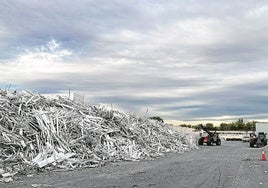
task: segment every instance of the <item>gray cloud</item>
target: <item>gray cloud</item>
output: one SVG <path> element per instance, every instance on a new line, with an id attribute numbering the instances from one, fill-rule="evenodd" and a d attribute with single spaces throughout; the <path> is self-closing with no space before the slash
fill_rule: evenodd
<path id="1" fill-rule="evenodd" d="M 90 1 L 86 0 L 74 1 L 46 1 L 42 2 L 25 0 L 11 0 L 0 3 L 0 71 L 1 77 L 0 84 L 2 88 L 11 83 L 15 89 L 29 89 L 43 93 L 54 93 L 67 91 L 70 87 L 72 91 L 83 93 L 89 103 L 111 103 L 127 110 L 139 113 L 144 113 L 148 110 L 149 115 L 158 115 L 168 119 L 207 119 L 235 118 L 242 117 L 250 119 L 264 118 L 267 113 L 266 102 L 266 96 L 268 76 L 268 68 L 266 64 L 268 49 L 267 45 L 268 35 L 266 31 L 268 27 L 268 3 L 264 1 L 207 1 L 203 2 L 195 1 L 149 1 L 122 1 L 118 0 L 110 1 Z M 53 47 L 53 41 L 57 46 Z"/>

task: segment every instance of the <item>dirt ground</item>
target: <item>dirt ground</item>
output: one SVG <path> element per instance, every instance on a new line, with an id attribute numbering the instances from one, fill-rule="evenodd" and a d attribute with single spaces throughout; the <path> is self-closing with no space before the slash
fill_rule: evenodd
<path id="1" fill-rule="evenodd" d="M 250 148 L 248 143 L 227 141 L 222 143 L 222 146 L 201 146 L 200 149 L 187 152 L 183 154 L 167 154 L 166 156 L 151 160 L 147 160 L 132 162 L 123 162 L 111 163 L 99 168 L 95 168 L 61 172 L 51 172 L 43 173 L 29 177 L 24 176 L 13 182 L 6 184 L 0 183 L 0 187 L 15 188 L 19 187 L 66 188 L 74 187 L 111 188 L 132 188 L 136 187 L 175 188 L 218 188 L 232 187 L 239 188 L 260 188 L 268 187 L 268 161 L 261 161 L 261 148 Z"/>

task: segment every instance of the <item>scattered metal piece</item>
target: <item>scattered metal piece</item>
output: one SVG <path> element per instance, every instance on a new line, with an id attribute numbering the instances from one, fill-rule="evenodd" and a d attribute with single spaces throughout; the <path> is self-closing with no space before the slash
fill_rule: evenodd
<path id="1" fill-rule="evenodd" d="M 33 173 L 37 170 L 48 169 L 48 170 L 63 169 L 67 170 L 70 169 L 86 167 L 96 167 L 108 162 L 127 160 L 137 160 L 147 158 L 153 158 L 162 155 L 167 152 L 177 152 L 182 153 L 197 147 L 192 136 L 179 133 L 160 122 L 120 111 L 115 109 L 109 109 L 103 106 L 91 106 L 77 103 L 67 98 L 49 99 L 37 93 L 33 93 L 29 91 L 13 92 L 6 90 L 0 90 L 0 169 L 1 175 L 8 174 L 10 178 L 17 173 L 28 174 Z"/>

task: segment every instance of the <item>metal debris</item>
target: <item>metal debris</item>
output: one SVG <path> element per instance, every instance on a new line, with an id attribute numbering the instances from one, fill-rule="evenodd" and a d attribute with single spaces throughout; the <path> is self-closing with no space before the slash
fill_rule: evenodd
<path id="1" fill-rule="evenodd" d="M 95 167 L 108 162 L 124 160 L 136 160 L 155 157 L 162 155 L 167 152 L 177 152 L 181 153 L 196 147 L 195 143 L 192 136 L 179 133 L 160 122 L 120 111 L 115 109 L 109 109 L 103 106 L 93 106 L 78 104 L 73 101 L 66 98 L 58 97 L 58 99 L 49 99 L 37 93 L 33 93 L 29 91 L 15 92 L 4 90 L 0 90 L 0 164 L 1 176 L 8 174 L 6 178 L 11 177 L 17 173 L 22 174 L 32 173 L 37 170 L 44 169 L 70 169 L 86 167 Z"/>

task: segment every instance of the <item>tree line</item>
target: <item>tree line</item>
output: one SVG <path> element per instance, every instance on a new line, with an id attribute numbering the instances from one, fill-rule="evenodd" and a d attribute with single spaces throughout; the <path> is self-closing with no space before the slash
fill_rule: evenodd
<path id="1" fill-rule="evenodd" d="M 182 124 L 179 126 L 184 127 L 193 128 L 197 130 L 198 128 L 199 130 L 200 125 L 202 125 L 206 128 L 211 130 L 222 131 L 255 131 L 256 127 L 256 122 L 254 121 L 249 122 L 245 123 L 242 118 L 241 118 L 236 121 L 237 122 L 225 123 L 221 123 L 220 126 L 214 126 L 214 124 L 212 123 L 206 123 L 204 126 L 203 124 L 193 125 Z M 157 116 L 153 116 L 155 117 L 151 117 L 149 118 L 158 121 L 162 123 L 164 123 L 164 121 L 161 117 Z"/>
<path id="2" fill-rule="evenodd" d="M 183 127 L 187 127 L 197 129 L 199 129 L 200 125 L 202 125 L 208 129 L 212 130 L 221 131 L 255 131 L 256 122 L 254 121 L 245 123 L 243 120 L 244 119 L 238 119 L 238 121 L 229 123 L 221 123 L 220 126 L 214 126 L 213 123 L 208 123 L 204 125 L 202 124 L 194 125 L 190 125 L 182 124 L 179 126 Z"/>

